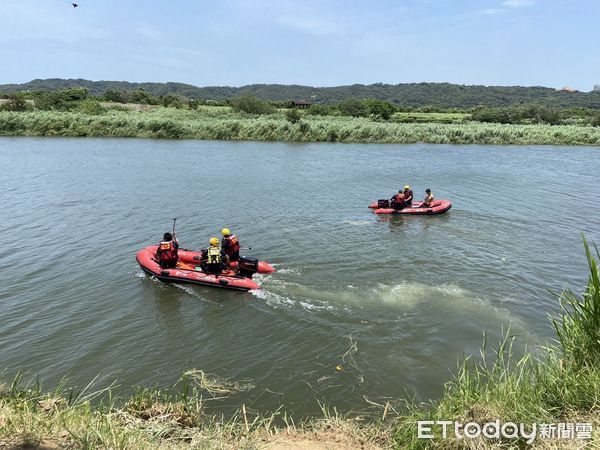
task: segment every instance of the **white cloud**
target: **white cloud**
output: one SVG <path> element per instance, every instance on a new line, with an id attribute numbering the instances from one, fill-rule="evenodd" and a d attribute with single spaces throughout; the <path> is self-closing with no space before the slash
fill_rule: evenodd
<path id="1" fill-rule="evenodd" d="M 505 13 L 506 11 L 505 9 L 495 8 L 490 8 L 482 11 L 483 14 L 488 15 L 495 15 Z"/>
<path id="2" fill-rule="evenodd" d="M 518 8 L 531 6 L 536 2 L 533 0 L 505 0 L 502 4 L 503 6 L 511 8 Z"/>

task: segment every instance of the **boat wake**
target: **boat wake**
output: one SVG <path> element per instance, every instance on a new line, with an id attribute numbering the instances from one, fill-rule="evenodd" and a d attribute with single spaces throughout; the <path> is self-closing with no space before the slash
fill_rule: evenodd
<path id="1" fill-rule="evenodd" d="M 483 321 L 497 321 L 513 324 L 515 328 L 527 328 L 519 317 L 514 315 L 505 302 L 485 298 L 455 283 L 443 283 L 436 285 L 430 285 L 420 282 L 404 281 L 394 284 L 381 283 L 370 286 L 347 285 L 337 290 L 324 290 L 281 279 L 271 279 L 263 281 L 260 291 L 252 291 L 252 295 L 262 300 L 271 307 L 291 310 L 299 308 L 312 313 L 327 311 L 339 315 L 356 317 L 388 316 L 391 312 L 395 319 L 410 312 L 419 314 L 424 313 L 442 318 L 446 315 L 459 316 L 469 315 Z"/>

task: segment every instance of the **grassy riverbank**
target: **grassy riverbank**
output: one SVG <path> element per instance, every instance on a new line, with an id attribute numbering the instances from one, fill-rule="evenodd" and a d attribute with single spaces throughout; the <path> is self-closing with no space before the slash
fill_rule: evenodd
<path id="1" fill-rule="evenodd" d="M 582 295 L 566 292 L 561 295 L 561 313 L 551 319 L 557 334 L 557 341 L 548 347 L 533 349 L 517 360 L 512 351 L 515 336 L 508 334 L 492 352 L 484 344 L 481 362 L 473 363 L 467 358 L 453 380 L 448 383 L 440 400 L 426 405 L 409 405 L 400 411 L 389 404 L 382 405 L 381 416 L 365 421 L 357 417 L 343 417 L 324 406 L 322 418 L 298 422 L 281 410 L 269 415 L 260 415 L 243 405 L 232 418 L 217 417 L 205 412 L 205 406 L 211 398 L 226 396 L 247 389 L 247 385 L 208 377 L 201 371 L 187 371 L 175 386 L 167 390 L 138 388 L 128 399 L 114 399 L 108 389 L 91 394 L 87 387 L 78 392 L 60 388 L 44 394 L 38 385 L 26 385 L 19 376 L 11 385 L 0 386 L 0 447 L 45 445 L 49 448 L 65 447 L 74 448 L 302 448 L 344 449 L 363 448 L 469 448 L 476 449 L 509 448 L 598 448 L 600 444 L 598 429 L 600 425 L 600 274 L 598 249 L 591 250 L 585 245 L 590 274 L 588 283 Z M 446 440 L 434 426 L 434 439 L 418 439 L 417 424 L 421 420 L 447 420 L 482 424 L 494 421 L 524 423 L 529 431 L 533 423 L 538 424 L 537 436 L 530 447 L 524 438 L 474 439 L 458 438 L 452 432 Z M 542 424 L 572 423 L 592 427 L 591 436 L 580 439 L 541 436 Z M 574 427 L 572 437 L 578 437 L 578 429 Z"/>
<path id="2" fill-rule="evenodd" d="M 600 127 L 572 125 L 516 125 L 462 121 L 462 116 L 456 115 L 450 119 L 457 123 L 399 123 L 407 118 L 403 116 L 391 121 L 380 121 L 363 117 L 303 115 L 295 123 L 287 118 L 283 111 L 272 114 L 259 116 L 236 112 L 227 107 L 201 107 L 197 110 L 190 110 L 158 107 L 147 111 L 121 110 L 100 110 L 95 113 L 47 111 L 0 111 L 0 136 L 73 136 L 237 140 L 316 142 L 399 143 L 508 144 L 591 145 L 600 145 Z M 445 121 L 449 119 L 429 118 L 433 121 Z M 427 117 L 419 117 L 419 121 L 425 121 Z"/>
<path id="3" fill-rule="evenodd" d="M 359 419 L 344 418 L 324 407 L 322 417 L 298 422 L 280 410 L 267 415 L 260 415 L 243 405 L 236 414 L 228 418 L 206 414 L 205 406 L 208 402 L 231 395 L 245 387 L 237 383 L 208 377 L 202 371 L 187 371 L 174 387 L 167 389 L 136 388 L 130 398 L 114 399 L 108 389 L 89 393 L 89 387 L 77 392 L 60 388 L 44 394 L 38 384 L 28 385 L 18 376 L 11 385 L 0 386 L 0 448 L 59 448 L 162 449 L 197 448 L 254 449 L 262 448 L 281 449 L 287 448 L 306 449 L 371 449 L 388 448 L 393 445 L 391 421 L 386 425 L 366 423 Z"/>

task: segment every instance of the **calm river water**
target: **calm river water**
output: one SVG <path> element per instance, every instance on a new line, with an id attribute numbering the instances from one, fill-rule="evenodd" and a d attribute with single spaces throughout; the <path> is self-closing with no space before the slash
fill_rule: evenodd
<path id="1" fill-rule="evenodd" d="M 105 139 L 0 138 L 0 358 L 5 380 L 21 369 L 40 376 L 48 388 L 66 376 L 73 385 L 84 386 L 99 373 L 98 387 L 117 379 L 123 394 L 134 384 L 172 386 L 185 369 L 198 368 L 220 376 L 252 381 L 254 389 L 214 403 L 225 411 L 243 404 L 262 412 L 283 405 L 297 416 L 317 412 L 321 400 L 343 411 L 367 409 L 370 404 L 408 395 L 424 401 L 437 396 L 464 353 L 477 353 L 485 330 L 493 343 L 507 327 L 530 343 L 544 343 L 554 336 L 547 315 L 557 311 L 557 302 L 545 289 L 581 288 L 587 278 L 581 235 L 600 243 L 600 149 L 579 147 L 306 144 Z M 259 278 L 263 289 L 254 294 L 163 284 L 144 275 L 135 262 L 135 251 L 158 241 L 176 216 L 182 246 L 199 249 L 224 226 L 231 228 L 252 251 L 246 252 L 275 263 L 279 272 Z M 366 208 L 372 200 L 388 196 L 408 182 L 420 198 L 427 187 L 454 203 L 451 211 L 443 216 L 378 218 Z"/>

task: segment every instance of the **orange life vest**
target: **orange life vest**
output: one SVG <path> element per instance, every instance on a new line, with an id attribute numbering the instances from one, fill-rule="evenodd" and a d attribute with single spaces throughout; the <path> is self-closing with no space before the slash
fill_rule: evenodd
<path id="1" fill-rule="evenodd" d="M 232 235 L 225 236 L 222 241 L 223 248 L 225 252 L 230 258 L 234 256 L 234 258 L 239 256 L 240 246 L 238 238 L 234 234 L 230 234 Z"/>
<path id="2" fill-rule="evenodd" d="M 175 246 L 173 241 L 161 241 L 157 250 L 157 254 L 156 255 L 159 263 L 163 263 L 176 262 L 178 258 L 178 251 Z"/>

